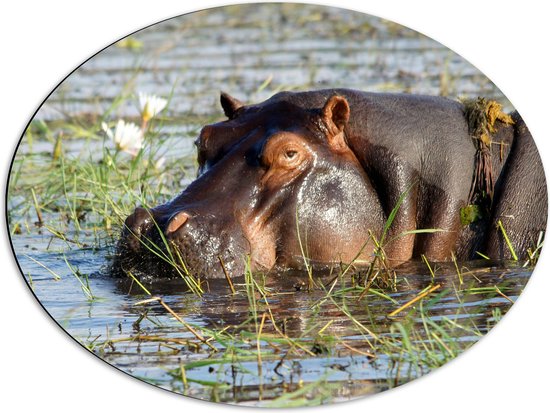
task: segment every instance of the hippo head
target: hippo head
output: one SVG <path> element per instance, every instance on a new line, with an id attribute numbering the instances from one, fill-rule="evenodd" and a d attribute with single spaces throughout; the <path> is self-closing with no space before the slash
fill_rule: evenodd
<path id="1" fill-rule="evenodd" d="M 373 246 L 368 244 L 370 230 L 379 232 L 383 223 L 383 214 L 368 177 L 346 141 L 347 126 L 350 115 L 350 108 L 345 98 L 336 95 L 326 98 L 315 107 L 309 107 L 292 99 L 293 93 L 281 93 L 261 104 L 246 106 L 228 95 L 222 94 L 221 103 L 228 120 L 205 126 L 197 140 L 199 170 L 197 179 L 172 201 L 149 210 L 139 207 L 126 220 L 118 251 L 118 261 L 123 268 L 139 268 L 147 263 L 160 270 L 167 254 L 193 274 L 203 277 L 221 277 L 224 270 L 234 276 L 242 274 L 248 261 L 252 271 L 280 268 L 301 268 L 305 262 L 330 265 L 341 261 L 348 262 L 358 257 L 368 261 Z"/>

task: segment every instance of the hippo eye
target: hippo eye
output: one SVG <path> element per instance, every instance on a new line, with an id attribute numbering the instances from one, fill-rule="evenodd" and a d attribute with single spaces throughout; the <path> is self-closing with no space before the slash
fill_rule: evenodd
<path id="1" fill-rule="evenodd" d="M 290 160 L 294 159 L 297 154 L 297 151 L 295 150 L 287 150 L 285 153 L 285 158 L 289 160 Z"/>

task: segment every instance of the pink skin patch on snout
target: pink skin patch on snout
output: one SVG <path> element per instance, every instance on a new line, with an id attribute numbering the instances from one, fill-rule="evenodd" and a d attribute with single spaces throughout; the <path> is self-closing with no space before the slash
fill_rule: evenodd
<path id="1" fill-rule="evenodd" d="M 190 216 L 189 214 L 183 211 L 181 211 L 174 216 L 169 223 L 166 229 L 167 234 L 173 233 L 183 226 L 186 223 Z"/>

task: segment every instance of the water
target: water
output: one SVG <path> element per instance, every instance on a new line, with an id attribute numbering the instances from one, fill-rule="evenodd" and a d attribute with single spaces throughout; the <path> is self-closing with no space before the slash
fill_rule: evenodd
<path id="1" fill-rule="evenodd" d="M 36 116 L 40 119 L 58 119 L 68 116 L 96 116 L 103 113 L 118 96 L 139 91 L 165 96 L 173 95 L 167 116 L 174 121 L 184 116 L 220 117 L 221 113 L 217 103 L 219 91 L 224 90 L 249 103 L 262 101 L 278 90 L 345 87 L 373 91 L 403 91 L 453 97 L 471 97 L 484 96 L 497 99 L 510 109 L 510 104 L 498 89 L 476 68 L 437 42 L 396 25 L 365 15 L 332 8 L 284 5 L 258 6 L 252 5 L 211 10 L 177 18 L 139 32 L 132 37 L 142 45 L 138 51 L 117 47 L 110 47 L 88 61 L 70 76 L 55 92 Z M 117 109 L 118 116 L 137 116 L 136 106 L 128 104 Z M 259 91 L 259 86 L 270 77 L 272 82 L 264 89 Z"/>
<path id="2" fill-rule="evenodd" d="M 258 291 L 252 295 L 246 293 L 243 279 L 234 280 L 238 293 L 233 295 L 225 281 L 209 282 L 209 288 L 202 298 L 187 292 L 182 280 L 160 280 L 144 285 L 154 297 L 160 297 L 168 307 L 207 338 L 210 331 L 222 331 L 223 340 L 212 339 L 212 349 L 203 343 L 156 301 L 140 303 L 150 298 L 136 283 L 111 278 L 101 268 L 106 262 L 110 249 L 60 250 L 47 238 L 21 236 L 13 238 L 19 261 L 37 297 L 54 319 L 78 341 L 111 364 L 132 375 L 162 387 L 194 397 L 231 403 L 257 403 L 259 398 L 265 404 L 287 392 L 314 386 L 305 396 L 316 402 L 344 400 L 385 390 L 424 374 L 471 346 L 490 329 L 511 306 L 529 279 L 530 271 L 515 265 L 483 262 L 464 263 L 462 271 L 463 284 L 452 265 L 436 265 L 436 278 L 432 281 L 423 263 L 410 263 L 397 270 L 398 285 L 396 291 L 376 289 L 358 301 L 360 291 L 351 291 L 337 283 L 333 290 L 334 301 L 326 299 L 326 291 L 318 289 L 308 293 L 303 286 L 304 274 L 279 274 L 266 277 L 267 305 Z M 389 315 L 431 285 L 441 286 L 422 302 L 423 308 L 417 303 L 393 317 Z M 272 312 L 277 330 L 267 315 L 260 333 L 267 339 L 259 341 L 262 359 L 260 372 L 256 355 L 258 326 L 267 310 Z M 432 324 L 427 328 L 446 344 L 431 356 L 427 351 L 433 344 L 424 335 L 428 318 Z M 401 322 L 411 333 L 414 350 L 409 353 L 394 322 Z M 61 277 L 58 281 L 27 255 L 31 256 Z M 279 331 L 299 342 L 299 348 L 288 345 Z M 80 282 L 68 268 L 65 259 L 81 273 Z M 89 287 L 93 300 L 83 291 L 81 281 Z M 381 346 L 373 336 L 388 342 Z M 187 386 L 181 378 L 184 365 Z M 330 277 L 325 277 L 324 281 L 330 289 Z M 438 357 L 433 366 L 429 357 Z M 250 304 L 251 295 L 256 304 Z"/>
<path id="3" fill-rule="evenodd" d="M 33 226 L 28 195 L 14 192 L 8 201 L 11 222 L 27 221 L 24 233 L 11 236 L 21 270 L 42 305 L 72 337 L 117 368 L 162 387 L 197 398 L 244 404 L 294 403 L 303 400 L 311 404 L 348 399 L 385 390 L 420 376 L 460 354 L 488 331 L 511 306 L 530 277 L 531 270 L 509 263 L 473 262 L 461 263 L 463 283 L 453 265 L 438 265 L 433 281 L 424 263 L 410 263 L 398 270 L 396 290 L 375 288 L 360 299 L 361 290 L 337 282 L 333 287 L 333 299 L 327 299 L 326 290 L 305 291 L 305 273 L 257 275 L 257 282 L 266 284 L 267 305 L 258 290 L 247 294 L 243 279 L 235 280 L 238 293 L 233 295 L 225 281 L 211 282 L 202 298 L 186 292 L 182 280 L 156 281 L 143 286 L 183 320 L 179 322 L 159 301 L 142 302 L 150 298 L 134 281 L 112 279 L 106 272 L 116 233 L 104 231 L 93 222 L 77 233 L 71 228 L 64 242 L 44 229 Z M 100 138 L 97 130 L 85 138 L 69 127 L 103 119 L 138 119 L 138 108 L 131 98 L 113 106 L 113 100 L 142 91 L 172 97 L 159 136 L 164 143 L 162 155 L 173 161 L 183 160 L 181 168 L 193 172 L 193 140 L 201 126 L 221 118 L 217 94 L 222 89 L 247 102 L 261 101 L 279 90 L 302 90 L 327 87 L 346 87 L 374 91 L 401 91 L 459 97 L 487 96 L 512 107 L 499 90 L 474 67 L 436 42 L 384 21 L 363 15 L 313 6 L 271 5 L 217 9 L 175 19 L 133 35 L 141 48 L 111 47 L 89 60 L 55 91 L 36 116 L 47 124 L 54 136 L 62 130 L 67 138 L 64 148 L 68 156 L 100 156 L 102 145 L 112 145 Z M 48 163 L 54 141 L 40 136 L 32 142 L 24 141 L 17 156 L 30 155 L 38 165 Z M 392 317 L 388 316 L 432 285 L 439 288 Z M 189 182 L 191 173 L 174 179 L 180 189 Z M 209 343 L 199 340 L 183 323 L 192 325 Z M 61 219 L 53 210 L 45 214 L 46 221 L 55 222 Z M 294 397 L 277 402 L 277 398 L 295 392 Z M 323 278 L 327 290 L 332 286 L 330 277 Z"/>

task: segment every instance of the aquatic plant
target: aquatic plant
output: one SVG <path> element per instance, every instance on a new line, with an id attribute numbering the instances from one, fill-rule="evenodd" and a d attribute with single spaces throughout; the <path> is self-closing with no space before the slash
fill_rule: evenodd
<path id="1" fill-rule="evenodd" d="M 106 134 L 115 144 L 117 150 L 126 152 L 135 157 L 142 148 L 143 146 L 143 132 L 138 126 L 133 123 L 124 121 L 123 119 L 118 120 L 114 133 L 104 121 L 102 124 L 102 129 Z"/>
<path id="2" fill-rule="evenodd" d="M 139 102 L 141 110 L 141 116 L 144 123 L 148 122 L 159 113 L 167 106 L 168 101 L 155 95 L 150 94 L 146 94 L 142 92 L 139 92 Z"/>

